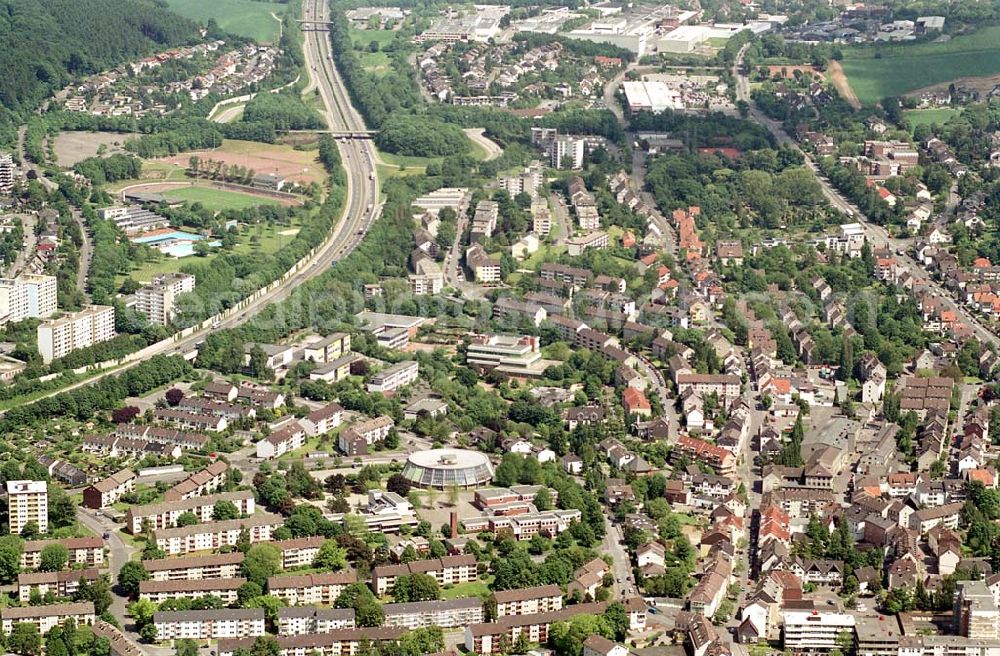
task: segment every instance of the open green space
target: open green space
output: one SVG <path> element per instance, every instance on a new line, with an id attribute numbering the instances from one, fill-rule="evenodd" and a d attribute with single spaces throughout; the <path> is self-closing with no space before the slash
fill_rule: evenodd
<path id="1" fill-rule="evenodd" d="M 279 201 L 250 194 L 201 186 L 193 186 L 167 190 L 163 192 L 164 197 L 173 202 L 181 202 L 200 203 L 210 210 L 239 210 L 262 205 L 277 205 Z"/>
<path id="2" fill-rule="evenodd" d="M 396 32 L 392 30 L 378 30 L 360 29 L 351 27 L 349 32 L 353 42 L 368 49 L 369 44 L 373 41 L 377 42 L 381 47 L 393 40 Z"/>
<path id="3" fill-rule="evenodd" d="M 442 588 L 440 596 L 444 599 L 451 599 L 473 597 L 481 597 L 490 594 L 489 583 L 489 577 L 485 580 L 471 581 L 454 585 L 450 587 Z"/>
<path id="4" fill-rule="evenodd" d="M 946 83 L 961 77 L 986 76 L 1000 73 L 1000 26 L 989 26 L 969 35 L 964 35 L 945 41 L 904 45 L 844 48 L 844 58 L 841 63 L 851 86 L 862 103 L 873 104 L 885 97 L 902 95 L 932 85 Z"/>
<path id="5" fill-rule="evenodd" d="M 390 65 L 390 58 L 388 54 L 384 52 L 364 52 L 359 54 L 359 61 L 365 70 L 379 77 L 386 75 L 388 73 Z"/>
<path id="6" fill-rule="evenodd" d="M 915 128 L 920 125 L 945 124 L 951 118 L 960 114 L 960 110 L 956 108 L 946 107 L 942 108 L 906 110 L 902 113 L 912 128 Z"/>
<path id="7" fill-rule="evenodd" d="M 277 43 L 280 33 L 280 23 L 270 14 L 274 12 L 279 18 L 285 10 L 286 5 L 278 3 L 264 2 L 257 0 L 166 0 L 169 8 L 179 14 L 204 24 L 210 19 L 214 19 L 223 30 L 261 42 Z"/>

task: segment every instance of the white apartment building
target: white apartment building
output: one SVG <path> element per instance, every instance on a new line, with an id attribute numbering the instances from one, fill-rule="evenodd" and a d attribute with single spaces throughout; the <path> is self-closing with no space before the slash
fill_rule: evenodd
<path id="1" fill-rule="evenodd" d="M 544 370 L 538 339 L 532 336 L 490 335 L 475 335 L 468 344 L 466 354 L 466 362 L 469 367 L 480 372 L 490 372 L 495 371 L 509 376 L 518 377 L 539 376 Z"/>
<path id="2" fill-rule="evenodd" d="M 474 597 L 442 600 L 384 604 L 383 608 L 385 616 L 384 627 L 402 627 L 410 630 L 438 626 L 444 629 L 461 627 L 484 622 L 484 609 L 482 600 Z"/>
<path id="3" fill-rule="evenodd" d="M 39 533 L 48 533 L 47 483 L 43 481 L 21 480 L 7 481 L 9 524 L 10 534 L 20 534 L 28 522 L 35 522 Z"/>
<path id="4" fill-rule="evenodd" d="M 355 628 L 355 612 L 353 608 L 344 609 L 332 608 L 292 607 L 283 607 L 278 609 L 278 635 L 285 636 L 328 633 L 336 630 L 348 628 Z"/>
<path id="5" fill-rule="evenodd" d="M 560 169 L 581 169 L 583 165 L 586 143 L 583 138 L 565 135 L 561 135 L 553 139 L 549 148 L 550 161 L 553 168 Z"/>
<path id="6" fill-rule="evenodd" d="M 157 548 L 164 551 L 169 556 L 178 556 L 200 551 L 214 550 L 224 546 L 235 546 L 244 528 L 248 533 L 251 544 L 270 541 L 274 531 L 285 523 L 281 516 L 268 513 L 257 513 L 247 518 L 213 522 L 177 528 L 170 528 L 154 531 Z"/>
<path id="7" fill-rule="evenodd" d="M 25 541 L 20 560 L 20 566 L 22 570 L 36 569 L 40 566 L 42 550 L 48 545 L 58 543 L 65 547 L 69 552 L 68 566 L 85 565 L 89 567 L 102 567 L 104 562 L 104 541 L 96 535 L 89 537 L 73 538 L 61 540 L 45 540 Z"/>
<path id="8" fill-rule="evenodd" d="M 307 537 L 295 538 L 273 542 L 273 545 L 281 551 L 282 557 L 282 569 L 287 570 L 312 565 L 325 539 L 321 536 L 309 536 Z"/>
<path id="9" fill-rule="evenodd" d="M 47 318 L 53 315 L 57 310 L 57 281 L 54 276 L 23 274 L 13 279 L 6 278 L 0 279 L 0 317 L 6 317 L 9 322 L 18 322 L 28 318 Z"/>
<path id="10" fill-rule="evenodd" d="M 316 574 L 292 575 L 269 577 L 267 584 L 268 594 L 279 598 L 289 605 L 295 606 L 310 605 L 332 605 L 348 585 L 357 582 L 357 574 L 352 571 L 343 571 Z"/>
<path id="11" fill-rule="evenodd" d="M 159 581 L 216 579 L 236 578 L 240 575 L 241 567 L 244 557 L 243 552 L 229 552 L 229 553 L 181 558 L 168 558 L 143 561 L 143 565 L 150 576 L 150 580 Z"/>
<path id="12" fill-rule="evenodd" d="M 206 640 L 225 638 L 240 638 L 262 636 L 265 632 L 265 611 L 261 608 L 222 609 L 181 611 L 161 611 L 153 613 L 153 621 L 156 628 L 157 641 L 185 639 Z"/>
<path id="13" fill-rule="evenodd" d="M 374 374 L 367 386 L 368 392 L 392 392 L 415 381 L 418 376 L 419 367 L 417 361 L 407 360 L 393 365 Z"/>
<path id="14" fill-rule="evenodd" d="M 126 515 L 126 524 L 134 535 L 142 532 L 144 523 L 154 530 L 173 527 L 182 513 L 191 512 L 202 522 L 212 521 L 214 506 L 218 501 L 231 501 L 242 515 L 252 515 L 255 510 L 254 492 L 248 490 L 240 491 L 193 497 L 182 500 L 130 507 Z"/>
<path id="15" fill-rule="evenodd" d="M 854 633 L 855 619 L 853 615 L 819 611 L 783 611 L 783 633 L 785 649 L 797 652 L 831 651 L 837 647 L 837 638 L 842 632 Z"/>
<path id="16" fill-rule="evenodd" d="M 562 609 L 563 594 L 559 586 L 554 584 L 545 585 L 519 589 L 515 589 L 495 592 L 494 596 L 496 603 L 496 617 L 502 617 L 512 615 L 530 615 Z"/>
<path id="17" fill-rule="evenodd" d="M 74 350 L 87 347 L 112 339 L 115 335 L 115 312 L 113 307 L 93 305 L 85 308 L 79 312 L 69 313 L 58 319 L 49 319 L 38 325 L 37 332 L 38 350 L 46 364 L 69 353 Z"/>
<path id="18" fill-rule="evenodd" d="M 14 181 L 15 165 L 11 153 L 0 153 L 0 193 L 8 193 L 13 190 Z"/>
<path id="19" fill-rule="evenodd" d="M 151 580 L 141 581 L 139 587 L 139 599 L 147 599 L 158 604 L 170 599 L 176 599 L 185 597 L 194 598 L 200 598 L 208 596 L 217 596 L 227 605 L 237 602 L 237 589 L 248 581 L 244 578 L 234 578 L 232 579 L 213 579 L 193 580 L 155 581 Z"/>
<path id="20" fill-rule="evenodd" d="M 10 635 L 16 624 L 23 623 L 33 624 L 39 628 L 40 634 L 44 636 L 52 628 L 61 624 L 68 618 L 74 619 L 77 625 L 93 625 L 95 620 L 95 611 L 92 601 L 39 606 L 11 607 L 0 609 L 0 626 L 5 634 Z"/>
<path id="21" fill-rule="evenodd" d="M 175 316 L 175 298 L 182 294 L 192 292 L 195 287 L 195 276 L 183 273 L 173 273 L 158 276 L 149 284 L 136 291 L 136 310 L 146 315 L 150 322 L 156 325 L 169 325 Z"/>

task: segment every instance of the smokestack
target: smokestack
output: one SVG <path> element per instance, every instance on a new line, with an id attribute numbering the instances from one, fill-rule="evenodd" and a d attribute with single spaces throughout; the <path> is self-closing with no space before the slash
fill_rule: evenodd
<path id="1" fill-rule="evenodd" d="M 451 511 L 450 516 L 450 522 L 451 538 L 457 538 L 459 534 L 458 533 L 458 522 L 457 511 Z"/>

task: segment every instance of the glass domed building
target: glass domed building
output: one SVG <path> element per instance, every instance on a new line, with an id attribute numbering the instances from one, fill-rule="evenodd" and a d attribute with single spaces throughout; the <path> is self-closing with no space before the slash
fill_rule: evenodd
<path id="1" fill-rule="evenodd" d="M 431 488 L 443 490 L 453 486 L 464 489 L 474 488 L 486 485 L 492 480 L 494 473 L 492 465 L 486 455 L 478 452 L 462 449 L 442 448 L 413 453 L 408 458 L 401 475 L 409 480 L 413 486 L 421 488 Z"/>

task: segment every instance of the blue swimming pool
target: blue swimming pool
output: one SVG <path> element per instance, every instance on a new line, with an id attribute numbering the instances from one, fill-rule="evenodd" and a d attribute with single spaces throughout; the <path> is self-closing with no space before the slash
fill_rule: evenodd
<path id="1" fill-rule="evenodd" d="M 153 245 L 171 241 L 197 241 L 205 238 L 201 235 L 179 231 L 164 233 L 143 237 L 134 238 L 132 241 L 142 244 Z"/>

